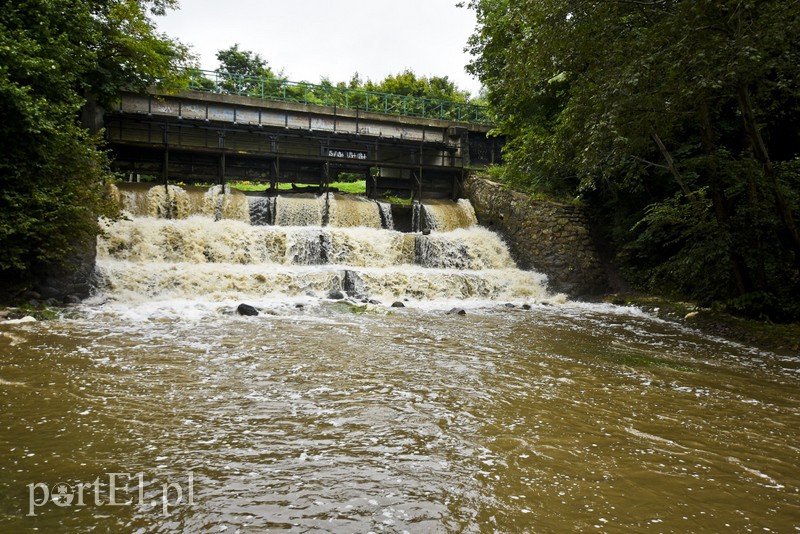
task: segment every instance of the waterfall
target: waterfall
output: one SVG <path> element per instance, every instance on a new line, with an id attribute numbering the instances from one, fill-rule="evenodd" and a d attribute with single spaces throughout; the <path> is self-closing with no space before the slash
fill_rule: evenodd
<path id="1" fill-rule="evenodd" d="M 467 199 L 460 199 L 455 203 L 445 200 L 425 200 L 421 205 L 421 212 L 424 216 L 425 223 L 430 230 L 444 232 L 455 230 L 461 228 L 467 228 L 478 223 L 476 217 L 473 207 Z"/>
<path id="2" fill-rule="evenodd" d="M 430 235 L 420 235 L 416 237 L 415 256 L 415 263 L 427 267 L 447 269 L 506 269 L 516 267 L 506 246 L 496 234 L 484 228 L 478 227 L 467 229 L 458 229 L 448 233 L 434 233 Z"/>
<path id="3" fill-rule="evenodd" d="M 297 265 L 318 265 L 327 263 L 327 247 L 325 246 L 328 241 L 328 236 L 314 228 L 297 228 L 290 232 L 286 237 L 287 248 L 286 251 L 285 262 Z"/>
<path id="4" fill-rule="evenodd" d="M 223 186 L 217 185 L 210 188 L 204 195 L 204 203 L 203 214 L 213 214 L 214 220 L 227 219 L 236 219 L 250 222 L 250 212 L 249 203 L 246 196 L 240 191 L 233 189 L 228 185 Z"/>
<path id="5" fill-rule="evenodd" d="M 340 291 L 352 298 L 429 301 L 438 299 L 539 300 L 550 299 L 543 274 L 517 269 L 504 242 L 494 233 L 475 224 L 475 215 L 469 202 L 429 201 L 415 204 L 415 224 L 435 230 L 430 234 L 394 232 L 390 205 L 348 195 L 332 194 L 320 195 L 296 194 L 274 197 L 246 195 L 226 187 L 199 188 L 124 183 L 116 195 L 131 218 L 104 222 L 106 231 L 98 239 L 98 291 L 110 299 L 213 299 L 217 300 L 309 297 L 324 298 L 332 291 Z"/>
<path id="6" fill-rule="evenodd" d="M 322 226 L 326 202 L 325 196 L 320 196 L 309 194 L 292 194 L 294 195 L 280 196 L 276 198 L 274 224 L 281 226 Z"/>
<path id="7" fill-rule="evenodd" d="M 422 230 L 421 212 L 422 212 L 420 203 L 415 200 L 412 204 L 412 232 L 418 232 Z"/>
<path id="8" fill-rule="evenodd" d="M 275 197 L 262 196 L 255 194 L 247 195 L 227 185 L 217 185 L 209 188 L 171 185 L 166 186 L 141 183 L 120 183 L 109 186 L 109 195 L 118 202 L 122 210 L 133 216 L 172 219 L 184 219 L 196 215 L 207 216 L 215 220 L 230 219 L 249 221 L 252 225 L 362 227 L 393 229 L 394 223 L 390 204 L 353 195 L 329 193 L 323 195 L 307 194 L 291 194 Z"/>
<path id="9" fill-rule="evenodd" d="M 249 216 L 251 224 L 259 226 L 270 225 L 274 224 L 275 218 L 275 205 L 276 197 L 254 196 L 248 196 L 249 210 Z"/>
<path id="10" fill-rule="evenodd" d="M 391 204 L 383 202 L 377 202 L 380 212 L 382 227 L 388 230 L 394 230 L 394 223 L 392 211 Z"/>
<path id="11" fill-rule="evenodd" d="M 328 214 L 328 225 L 336 227 L 360 227 L 383 228 L 381 212 L 378 203 L 370 199 L 349 195 L 345 195 L 329 193 Z"/>
<path id="12" fill-rule="evenodd" d="M 248 199 L 243 193 L 228 186 L 214 186 L 210 188 L 170 185 L 166 186 L 141 183 L 121 183 L 113 185 L 111 195 L 120 202 L 121 209 L 136 217 L 152 217 L 170 219 L 183 219 L 195 215 L 206 215 L 218 220 L 223 218 L 250 221 Z"/>

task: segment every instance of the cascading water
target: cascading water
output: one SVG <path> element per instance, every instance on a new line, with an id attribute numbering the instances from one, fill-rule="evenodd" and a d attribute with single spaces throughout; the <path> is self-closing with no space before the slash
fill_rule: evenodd
<path id="1" fill-rule="evenodd" d="M 366 198 L 354 196 L 328 193 L 328 225 L 336 227 L 361 227 L 380 228 L 384 227 L 383 222 L 384 217 L 381 216 L 381 209 L 378 203 Z"/>
<path id="2" fill-rule="evenodd" d="M 251 224 L 256 225 L 270 225 L 274 224 L 275 218 L 275 211 L 276 197 L 262 196 L 249 196 L 248 198 L 250 219 Z"/>
<path id="3" fill-rule="evenodd" d="M 477 224 L 476 216 L 473 208 L 468 199 L 460 199 L 455 203 L 445 200 L 424 200 L 420 207 L 421 215 L 424 218 L 427 228 L 434 231 L 446 232 L 461 228 L 466 228 Z"/>
<path id="4" fill-rule="evenodd" d="M 227 219 L 236 219 L 250 222 L 250 212 L 249 203 L 246 196 L 241 192 L 231 188 L 227 185 L 224 186 L 218 185 L 210 188 L 204 195 L 204 206 L 203 213 L 213 213 L 214 220 Z"/>
<path id="5" fill-rule="evenodd" d="M 215 186 L 207 188 L 193 186 L 161 185 L 154 185 L 139 183 L 120 183 L 112 187 L 112 196 L 118 200 L 122 210 L 135 217 L 151 217 L 171 219 L 183 219 L 196 215 L 206 216 L 215 219 L 237 219 L 250 222 L 250 209 L 247 198 L 243 193 L 228 186 Z"/>
<path id="6" fill-rule="evenodd" d="M 383 202 L 377 202 L 378 208 L 379 210 L 383 228 L 391 230 L 394 229 L 394 221 L 391 206 L 391 204 Z"/>
<path id="7" fill-rule="evenodd" d="M 326 201 L 325 197 L 308 194 L 297 194 L 289 196 L 280 196 L 276 198 L 274 224 L 281 226 L 321 226 L 323 223 Z"/>
<path id="8" fill-rule="evenodd" d="M 391 225 L 391 206 L 362 198 L 336 194 L 266 197 L 250 196 L 219 186 L 210 189 L 155 186 L 148 189 L 138 187 L 120 187 L 123 205 L 133 218 L 109 223 L 105 235 L 99 239 L 98 252 L 99 289 L 109 298 L 190 299 L 205 295 L 220 301 L 282 297 L 325 297 L 335 290 L 365 298 L 392 300 L 407 298 L 423 301 L 442 299 L 466 299 L 543 300 L 551 298 L 546 291 L 544 275 L 517 269 L 504 243 L 497 235 L 477 225 L 470 202 L 426 201 L 422 206 L 427 224 L 435 230 L 431 235 L 409 234 L 384 228 Z M 168 208 L 157 209 L 160 201 Z"/>

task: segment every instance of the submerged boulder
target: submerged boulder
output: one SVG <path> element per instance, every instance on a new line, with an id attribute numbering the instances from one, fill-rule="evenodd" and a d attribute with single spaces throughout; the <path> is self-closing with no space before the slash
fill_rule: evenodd
<path id="1" fill-rule="evenodd" d="M 466 311 L 462 308 L 451 308 L 447 313 L 447 315 L 466 315 Z"/>
<path id="2" fill-rule="evenodd" d="M 248 316 L 258 316 L 259 312 L 256 308 L 250 305 L 242 303 L 238 306 L 236 311 L 239 315 Z"/>
<path id="3" fill-rule="evenodd" d="M 339 290 L 331 290 L 328 294 L 328 298 L 330 299 L 337 300 L 341 300 L 345 298 L 345 295 Z"/>
<path id="4" fill-rule="evenodd" d="M 391 304 L 391 307 L 397 308 L 401 308 L 405 307 L 405 305 L 404 303 L 399 301 L 396 301 Z"/>

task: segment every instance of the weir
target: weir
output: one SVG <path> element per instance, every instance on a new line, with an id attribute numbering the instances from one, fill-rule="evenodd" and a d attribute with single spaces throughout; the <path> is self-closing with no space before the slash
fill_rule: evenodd
<path id="1" fill-rule="evenodd" d="M 465 299 L 549 300 L 543 274 L 517 269 L 504 242 L 494 233 L 477 225 L 470 201 L 427 201 L 415 204 L 417 223 L 428 233 L 395 231 L 390 205 L 362 197 L 330 193 L 285 195 L 275 197 L 248 195 L 224 185 L 210 188 L 133 184 L 115 185 L 113 192 L 128 218 L 107 224 L 107 230 L 98 243 L 98 269 L 101 275 L 101 291 L 112 298 L 119 293 L 147 298 L 184 298 L 212 294 L 219 300 L 284 297 L 325 298 L 338 291 L 358 299 L 400 300 Z"/>

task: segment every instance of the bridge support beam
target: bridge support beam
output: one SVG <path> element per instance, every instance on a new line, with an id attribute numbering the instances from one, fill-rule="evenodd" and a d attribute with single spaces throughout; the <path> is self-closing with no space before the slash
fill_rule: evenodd
<path id="1" fill-rule="evenodd" d="M 220 151 L 219 162 L 219 184 L 224 186 L 225 182 L 226 165 L 225 142 L 225 130 L 218 131 L 218 146 Z"/>
<path id="2" fill-rule="evenodd" d="M 163 142 L 164 150 L 163 154 L 162 171 L 162 179 L 165 186 L 169 185 L 168 184 L 169 172 L 169 129 L 168 125 L 164 124 L 163 127 Z"/>
<path id="3" fill-rule="evenodd" d="M 270 189 L 273 193 L 277 193 L 277 188 L 278 180 L 280 169 L 280 158 L 276 156 L 276 159 L 271 163 L 270 170 Z"/>
<path id="4" fill-rule="evenodd" d="M 325 162 L 322 167 L 322 171 L 321 190 L 328 190 L 330 183 L 330 162 Z"/>
<path id="5" fill-rule="evenodd" d="M 376 177 L 372 175 L 371 168 L 367 168 L 365 171 L 365 181 L 367 190 L 367 194 L 368 198 L 376 199 L 377 195 L 377 181 Z"/>

